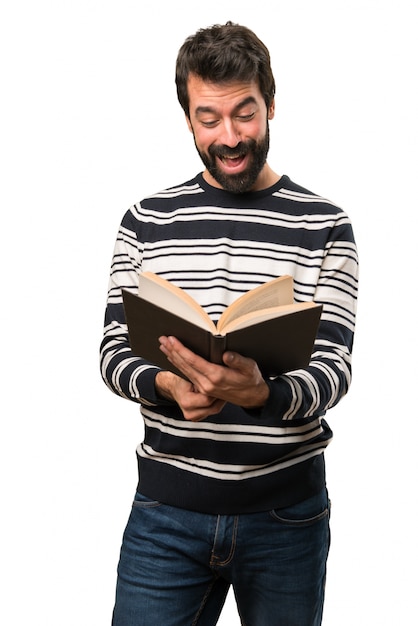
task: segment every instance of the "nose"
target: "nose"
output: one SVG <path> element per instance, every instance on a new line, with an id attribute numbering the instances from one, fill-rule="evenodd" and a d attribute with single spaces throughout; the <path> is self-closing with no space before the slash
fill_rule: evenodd
<path id="1" fill-rule="evenodd" d="M 231 148 L 235 148 L 239 144 L 241 140 L 240 134 L 238 130 L 232 120 L 224 120 L 222 126 L 221 132 L 219 138 L 219 142 Z"/>

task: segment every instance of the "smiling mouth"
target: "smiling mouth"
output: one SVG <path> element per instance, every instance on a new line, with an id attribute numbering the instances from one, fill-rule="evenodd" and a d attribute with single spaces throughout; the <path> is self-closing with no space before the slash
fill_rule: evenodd
<path id="1" fill-rule="evenodd" d="M 225 166 L 234 168 L 239 166 L 245 159 L 246 155 L 244 153 L 243 155 L 233 156 L 233 157 L 221 155 L 218 157 Z"/>

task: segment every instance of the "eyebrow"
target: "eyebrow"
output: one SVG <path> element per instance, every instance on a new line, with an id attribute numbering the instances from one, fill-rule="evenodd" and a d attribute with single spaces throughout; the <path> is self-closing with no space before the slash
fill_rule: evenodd
<path id="1" fill-rule="evenodd" d="M 234 107 L 233 113 L 243 108 L 249 104 L 256 104 L 256 100 L 253 96 L 249 96 L 243 100 Z M 195 110 L 196 115 L 207 113 L 217 113 L 216 109 L 210 106 L 198 106 Z"/>

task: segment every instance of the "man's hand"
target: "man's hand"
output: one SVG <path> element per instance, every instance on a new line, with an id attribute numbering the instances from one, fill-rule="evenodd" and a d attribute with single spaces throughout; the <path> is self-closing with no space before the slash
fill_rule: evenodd
<path id="1" fill-rule="evenodd" d="M 200 421 L 211 415 L 219 413 L 225 404 L 224 401 L 197 391 L 191 382 L 187 381 L 171 372 L 167 371 L 161 371 L 156 376 L 155 383 L 157 390 L 162 397 L 176 402 L 179 406 L 183 413 L 184 419 L 192 421 Z"/>
<path id="2" fill-rule="evenodd" d="M 227 352 L 223 355 L 224 365 L 218 365 L 211 363 L 200 357 L 188 349 L 174 337 L 160 337 L 160 348 L 172 364 L 185 374 L 191 383 L 194 392 L 212 401 L 216 399 L 225 402 L 229 402 L 245 408 L 255 408 L 262 407 L 266 402 L 269 396 L 269 389 L 255 361 L 233 352 Z"/>

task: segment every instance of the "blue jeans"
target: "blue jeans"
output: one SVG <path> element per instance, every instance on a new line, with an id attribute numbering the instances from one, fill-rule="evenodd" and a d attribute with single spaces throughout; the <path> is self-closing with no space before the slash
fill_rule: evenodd
<path id="1" fill-rule="evenodd" d="M 330 539 L 329 526 L 329 503 L 326 490 L 303 502 L 285 509 L 242 515 L 211 515 L 188 511 L 161 504 L 137 493 L 124 535 L 119 565 L 113 626 L 212 626 L 217 623 L 230 585 L 232 584 L 242 624 L 246 626 L 319 626 L 322 620 L 326 567 Z"/>

